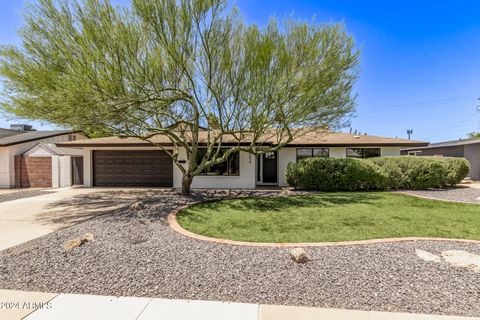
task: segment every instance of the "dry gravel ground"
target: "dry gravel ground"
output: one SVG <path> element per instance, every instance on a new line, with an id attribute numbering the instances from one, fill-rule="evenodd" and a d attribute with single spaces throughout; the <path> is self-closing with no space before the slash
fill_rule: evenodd
<path id="1" fill-rule="evenodd" d="M 442 200 L 454 201 L 459 202 L 480 204 L 480 188 L 475 188 L 460 186 L 460 187 L 444 189 L 426 190 L 405 191 L 404 193 L 432 198 Z"/>
<path id="2" fill-rule="evenodd" d="M 140 296 L 185 299 L 198 299 L 359 309 L 476 316 L 480 316 L 480 274 L 461 268 L 453 268 L 446 263 L 426 262 L 415 255 L 415 248 L 438 254 L 446 250 L 463 250 L 480 255 L 480 245 L 429 241 L 315 248 L 306 249 L 313 260 L 305 264 L 298 264 L 292 261 L 287 249 L 229 246 L 194 240 L 175 233 L 165 222 L 166 214 L 179 205 L 203 198 L 205 194 L 186 199 L 171 191 L 149 199 L 144 210 L 133 212 L 126 209 L 121 209 L 7 250 L 0 252 L 0 288 L 38 291 L 126 296 Z M 65 241 L 82 235 L 91 231 L 97 239 L 71 251 L 67 251 L 62 247 Z"/>
<path id="3" fill-rule="evenodd" d="M 50 191 L 47 189 L 23 189 L 11 190 L 9 189 L 3 192 L 0 192 L 0 202 L 3 202 L 16 200 L 20 199 L 33 197 L 47 194 L 56 192 L 54 191 Z"/>

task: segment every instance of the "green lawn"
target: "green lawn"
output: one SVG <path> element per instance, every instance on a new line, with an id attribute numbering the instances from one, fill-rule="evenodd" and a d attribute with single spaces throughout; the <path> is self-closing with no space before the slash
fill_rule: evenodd
<path id="1" fill-rule="evenodd" d="M 480 240 L 480 205 L 453 203 L 429 200 L 398 194 L 380 192 L 376 193 L 328 193 L 305 196 L 274 198 L 251 198 L 226 200 L 195 205 L 179 213 L 177 219 L 181 226 L 195 233 L 218 238 L 256 242 L 313 242 L 359 240 L 393 237 L 406 237 L 410 236 L 473 239 Z"/>

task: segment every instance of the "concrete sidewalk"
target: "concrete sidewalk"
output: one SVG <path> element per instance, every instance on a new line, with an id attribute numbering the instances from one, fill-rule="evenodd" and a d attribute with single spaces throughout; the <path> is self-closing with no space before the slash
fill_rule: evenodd
<path id="1" fill-rule="evenodd" d="M 11 320 L 66 320 L 102 320 L 106 319 L 125 320 L 156 320 L 171 319 L 188 320 L 192 319 L 203 320 L 322 320 L 348 320 L 352 319 L 361 320 L 397 320 L 401 319 L 412 320 L 463 320 L 480 318 L 429 315 L 333 309 L 236 303 L 213 301 L 194 301 L 151 298 L 98 296 L 93 295 L 59 294 L 0 290 L 0 319 Z"/>

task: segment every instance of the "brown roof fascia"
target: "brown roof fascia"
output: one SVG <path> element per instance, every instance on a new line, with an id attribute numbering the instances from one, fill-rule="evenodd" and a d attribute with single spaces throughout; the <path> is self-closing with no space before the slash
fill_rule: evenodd
<path id="1" fill-rule="evenodd" d="M 1 147 L 6 147 L 19 144 L 35 141 L 58 136 L 71 134 L 78 133 L 84 133 L 81 131 L 68 131 L 70 132 L 59 133 L 45 136 L 41 137 L 33 138 L 21 141 L 14 142 L 5 144 L 0 144 Z"/>

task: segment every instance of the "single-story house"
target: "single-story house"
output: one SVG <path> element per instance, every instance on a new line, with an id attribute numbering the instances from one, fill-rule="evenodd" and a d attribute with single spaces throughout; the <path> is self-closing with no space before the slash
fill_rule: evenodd
<path id="1" fill-rule="evenodd" d="M 401 153 L 402 155 L 421 156 L 454 157 L 462 157 L 468 160 L 470 163 L 471 168 L 468 176 L 474 180 L 480 180 L 480 139 L 459 139 L 461 140 L 448 141 L 436 143 L 432 143 L 427 146 L 402 148 Z"/>
<path id="2" fill-rule="evenodd" d="M 257 157 L 245 152 L 233 154 L 229 160 L 206 170 L 203 174 L 194 178 L 191 188 L 231 188 L 252 189 L 262 185 L 279 186 L 288 186 L 285 175 L 288 163 L 307 157 L 328 157 L 341 158 L 345 157 L 362 158 L 381 156 L 400 156 L 400 148 L 405 147 L 424 146 L 428 143 L 402 139 L 340 133 L 319 133 L 311 131 L 295 139 L 277 152 L 269 152 Z M 164 152 L 160 151 L 158 147 L 137 138 L 127 137 L 104 137 L 106 138 L 89 139 L 58 143 L 57 146 L 67 148 L 79 148 L 83 149 L 84 169 L 84 183 L 85 187 L 104 186 L 153 186 L 181 188 L 182 172 L 175 166 L 172 159 Z M 168 138 L 162 135 L 156 135 L 151 141 L 167 149 L 174 147 Z M 186 166 L 186 155 L 185 150 L 179 149 L 179 162 Z M 200 137 L 199 142 L 206 141 L 206 132 L 204 137 Z M 246 140 L 240 143 L 251 143 Z M 229 143 L 224 143 L 226 149 Z M 269 144 L 267 140 L 263 145 Z"/>
<path id="3" fill-rule="evenodd" d="M 73 182 L 68 177 L 71 173 L 73 169 L 72 160 L 72 156 L 80 157 L 75 161 L 78 165 L 82 159 L 83 153 L 73 149 L 70 151 L 57 149 L 54 143 L 68 141 L 81 140 L 89 138 L 83 133 L 78 131 L 64 130 L 36 131 L 30 125 L 12 125 L 9 130 L 0 128 L 0 188 L 27 187 L 57 187 L 71 185 Z"/>

